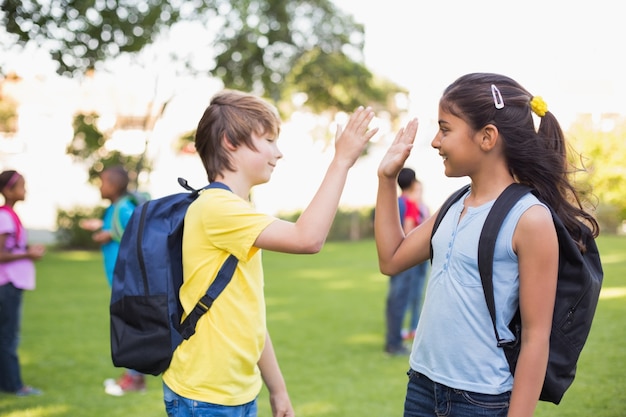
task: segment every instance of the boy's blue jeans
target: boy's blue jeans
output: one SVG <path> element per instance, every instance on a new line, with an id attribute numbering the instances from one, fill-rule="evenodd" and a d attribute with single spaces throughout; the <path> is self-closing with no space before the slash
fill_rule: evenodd
<path id="1" fill-rule="evenodd" d="M 421 311 L 423 294 L 427 278 L 429 267 L 429 261 L 426 261 L 411 268 L 413 271 L 407 302 L 407 312 L 410 317 L 409 331 L 415 331 L 417 327 Z"/>
<path id="2" fill-rule="evenodd" d="M 386 317 L 386 335 L 385 348 L 389 351 L 393 351 L 402 348 L 403 343 L 402 334 L 402 327 L 407 306 L 414 271 L 412 267 L 407 270 L 403 271 L 398 274 L 389 277 L 389 288 L 386 301 L 385 315 Z"/>
<path id="3" fill-rule="evenodd" d="M 23 385 L 21 377 L 18 353 L 19 336 L 22 308 L 23 290 L 19 289 L 9 283 L 0 286 L 0 391 L 11 392 L 17 392 Z"/>
<path id="4" fill-rule="evenodd" d="M 449 417 L 507 417 L 511 393 L 507 392 L 502 394 L 494 395 L 475 393 L 451 388 L 434 382 L 424 375 L 409 369 L 407 373 L 409 377 L 404 409 L 404 417 L 430 417 L 434 416 Z"/>
<path id="5" fill-rule="evenodd" d="M 193 400 L 180 396 L 174 392 L 164 383 L 163 388 L 165 407 L 168 417 L 257 417 L 257 404 L 256 400 L 246 404 L 238 406 L 226 406 L 202 402 Z"/>

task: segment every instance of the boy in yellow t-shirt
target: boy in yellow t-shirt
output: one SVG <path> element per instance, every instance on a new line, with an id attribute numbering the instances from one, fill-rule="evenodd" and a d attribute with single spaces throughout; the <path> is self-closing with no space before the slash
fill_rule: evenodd
<path id="1" fill-rule="evenodd" d="M 261 249 L 290 253 L 308 254 L 317 252 L 322 248 L 334 218 L 348 173 L 377 129 L 367 130 L 373 115 L 372 109 L 359 107 L 351 116 L 345 127 L 337 129 L 334 156 L 315 196 L 296 222 L 288 222 L 257 212 L 249 200 L 251 188 L 269 181 L 274 168 L 282 155 L 277 145 L 281 122 L 275 108 L 256 96 L 227 89 L 214 96 L 199 123 L 195 143 L 210 182 L 221 182 L 231 189 L 206 189 L 189 208 L 185 218 L 183 241 L 183 265 L 184 281 L 180 291 L 180 300 L 187 315 L 203 295 L 229 254 L 234 254 L 239 261 L 233 278 L 210 309 L 197 323 L 195 334 L 175 350 L 170 366 L 163 376 L 165 405 L 168 416 L 187 417 L 195 410 L 204 410 L 202 415 L 255 417 L 257 413 L 256 399 L 264 382 L 269 392 L 273 416 L 287 417 L 294 413 L 266 326 Z"/>

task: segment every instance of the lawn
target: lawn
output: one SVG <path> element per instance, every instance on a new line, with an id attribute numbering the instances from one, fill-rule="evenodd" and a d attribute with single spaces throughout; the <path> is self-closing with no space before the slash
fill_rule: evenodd
<path id="1" fill-rule="evenodd" d="M 383 308 L 388 279 L 378 272 L 375 248 L 372 240 L 352 243 L 328 243 L 319 255 L 288 255 L 264 252 L 268 324 L 297 415 L 301 417 L 388 417 L 401 416 L 406 379 L 407 357 L 386 357 L 383 353 Z M 108 303 L 109 289 L 104 278 L 99 254 L 84 252 L 50 252 L 38 265 L 38 287 L 36 291 L 26 293 L 20 354 L 24 381 L 45 391 L 42 397 L 20 398 L 0 393 L 0 417 L 91 417 L 164 416 L 159 377 L 149 377 L 147 393 L 113 397 L 104 394 L 102 383 L 105 378 L 118 376 L 121 372 L 110 363 L 108 333 Z M 540 402 L 536 417 L 623 417 L 626 413 L 626 336 L 624 329 L 626 313 L 626 238 L 606 236 L 598 240 L 605 268 L 604 288 L 590 337 L 581 357 L 576 379 L 559 406 Z M 259 403 L 259 416 L 271 416 L 266 392 L 262 391 Z"/>

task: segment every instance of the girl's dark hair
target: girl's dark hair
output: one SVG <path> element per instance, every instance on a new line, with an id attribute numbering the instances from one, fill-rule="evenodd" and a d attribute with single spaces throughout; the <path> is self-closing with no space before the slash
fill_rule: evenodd
<path id="1" fill-rule="evenodd" d="M 16 171 L 14 170 L 6 170 L 0 173 L 0 190 L 3 190 L 7 185 L 11 179 L 16 173 Z"/>
<path id="2" fill-rule="evenodd" d="M 594 237 L 599 234 L 599 226 L 594 217 L 586 211 L 582 199 L 582 195 L 570 181 L 569 175 L 576 170 L 568 161 L 565 136 L 557 120 L 549 110 L 542 116 L 537 131 L 531 112 L 530 100 L 534 97 L 517 82 L 506 76 L 490 73 L 471 73 L 459 78 L 446 88 L 440 101 L 440 105 L 442 109 L 463 119 L 476 131 L 489 124 L 495 125 L 504 144 L 504 153 L 508 167 L 516 180 L 533 188 L 541 199 L 555 211 L 566 227 L 574 240 L 581 242 L 585 227 L 589 227 Z M 501 103 L 505 104 L 500 109 L 495 106 Z"/>
<path id="3" fill-rule="evenodd" d="M 223 141 L 225 137 L 235 148 L 244 145 L 256 151 L 251 137 L 253 133 L 260 135 L 270 135 L 274 138 L 278 137 L 281 121 L 275 108 L 257 96 L 233 90 L 225 90 L 213 96 L 198 125 L 195 140 L 195 147 L 201 158 L 207 174 L 209 182 L 213 182 L 225 170 L 235 170 L 229 157 L 229 152 L 224 146 Z"/>

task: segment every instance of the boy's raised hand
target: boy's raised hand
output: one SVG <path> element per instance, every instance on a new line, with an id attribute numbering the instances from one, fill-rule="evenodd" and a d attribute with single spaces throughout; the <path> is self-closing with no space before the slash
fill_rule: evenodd
<path id="1" fill-rule="evenodd" d="M 395 179 L 401 169 L 404 165 L 406 160 L 410 154 L 415 139 L 418 126 L 418 122 L 417 118 L 414 118 L 403 128 L 399 130 L 394 140 L 381 162 L 378 169 L 378 176 L 381 177 L 393 178 Z"/>
<path id="2" fill-rule="evenodd" d="M 344 129 L 338 125 L 335 140 L 335 157 L 346 163 L 348 167 L 353 166 L 357 159 L 363 152 L 370 139 L 378 132 L 378 128 L 368 130 L 368 126 L 374 116 L 373 110 L 369 107 L 365 108 L 359 106 L 350 117 Z"/>

